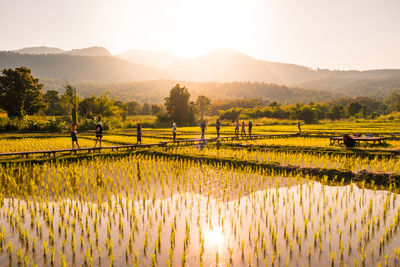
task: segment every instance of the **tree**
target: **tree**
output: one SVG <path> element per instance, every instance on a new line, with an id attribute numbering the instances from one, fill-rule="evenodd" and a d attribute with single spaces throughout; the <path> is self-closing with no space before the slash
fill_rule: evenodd
<path id="1" fill-rule="evenodd" d="M 156 104 L 152 104 L 151 107 L 151 112 L 153 115 L 157 115 L 157 114 L 162 112 L 162 105 Z"/>
<path id="2" fill-rule="evenodd" d="M 208 111 L 211 104 L 211 99 L 206 96 L 202 95 L 199 95 L 197 99 L 195 104 L 201 116 L 201 120 L 202 122 L 204 118 L 204 114 Z"/>
<path id="3" fill-rule="evenodd" d="M 45 115 L 53 116 L 62 115 L 62 109 L 60 103 L 61 98 L 60 100 L 59 92 L 54 90 L 48 90 L 44 95 L 44 100 L 47 106 L 46 110 L 45 111 Z"/>
<path id="4" fill-rule="evenodd" d="M 119 112 L 122 117 L 123 121 L 126 121 L 126 119 L 128 112 L 128 105 L 125 103 L 121 101 L 116 101 L 114 104 L 114 106 L 119 107 L 120 111 Z"/>
<path id="5" fill-rule="evenodd" d="M 345 110 L 343 106 L 337 105 L 333 105 L 329 110 L 326 115 L 331 120 L 336 120 L 341 119 L 345 117 Z"/>
<path id="6" fill-rule="evenodd" d="M 79 101 L 77 97 L 76 90 L 76 88 L 71 86 L 72 85 L 67 85 L 64 87 L 66 91 L 65 92 L 61 98 L 61 100 L 64 104 L 65 106 L 71 114 L 71 118 L 73 122 L 77 122 L 77 118 L 78 106 Z"/>
<path id="7" fill-rule="evenodd" d="M 131 101 L 127 103 L 128 110 L 128 114 L 126 115 L 135 115 L 139 114 L 139 112 L 140 106 L 138 102 L 134 101 Z"/>
<path id="8" fill-rule="evenodd" d="M 394 92 L 388 96 L 385 100 L 385 104 L 387 105 L 387 108 L 389 112 L 399 112 L 400 110 L 400 95 Z"/>
<path id="9" fill-rule="evenodd" d="M 150 115 L 151 113 L 151 105 L 148 103 L 144 103 L 142 107 L 141 114 L 144 115 Z"/>
<path id="10" fill-rule="evenodd" d="M 90 118 L 94 118 L 95 115 L 100 115 L 98 114 L 97 114 L 99 103 L 98 98 L 94 96 L 92 96 L 84 99 L 79 103 L 78 107 L 79 115 L 82 117 Z"/>
<path id="11" fill-rule="evenodd" d="M 0 77 L 0 108 L 5 110 L 9 117 L 21 119 L 27 114 L 32 115 L 38 112 L 42 109 L 46 107 L 43 97 L 43 84 L 39 83 L 39 80 L 31 75 L 31 70 L 25 67 L 21 67 L 14 69 L 5 69 L 1 72 L 4 74 Z"/>
<path id="12" fill-rule="evenodd" d="M 186 87 L 182 87 L 178 84 L 170 90 L 170 96 L 165 98 L 165 106 L 170 120 L 175 122 L 179 125 L 185 125 L 194 123 L 194 105 L 189 103 L 190 93 Z"/>
<path id="13" fill-rule="evenodd" d="M 228 120 L 232 122 L 237 121 L 243 109 L 239 108 L 232 108 L 225 111 L 219 111 L 221 115 L 220 114 L 220 119 L 223 120 Z"/>
<path id="14" fill-rule="evenodd" d="M 308 106 L 303 106 L 294 112 L 293 117 L 298 120 L 302 120 L 306 123 L 312 123 L 316 122 L 317 118 L 317 116 L 316 111 Z"/>
<path id="15" fill-rule="evenodd" d="M 358 113 L 362 111 L 363 108 L 364 110 L 364 106 L 363 106 L 357 102 L 354 102 L 350 103 L 347 107 L 347 112 L 349 116 L 354 116 Z"/>

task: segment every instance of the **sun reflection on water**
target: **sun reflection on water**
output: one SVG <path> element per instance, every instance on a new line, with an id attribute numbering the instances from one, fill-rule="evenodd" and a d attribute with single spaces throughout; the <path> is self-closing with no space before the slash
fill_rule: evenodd
<path id="1" fill-rule="evenodd" d="M 222 229 L 218 226 L 211 229 L 209 229 L 205 234 L 205 244 L 210 247 L 215 248 L 213 247 L 222 248 L 220 247 L 224 244 L 225 238 Z"/>

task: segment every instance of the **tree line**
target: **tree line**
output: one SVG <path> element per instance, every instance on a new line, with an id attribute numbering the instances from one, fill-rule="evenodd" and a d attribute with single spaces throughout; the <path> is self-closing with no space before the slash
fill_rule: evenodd
<path id="1" fill-rule="evenodd" d="M 22 119 L 26 115 L 40 114 L 50 116 L 71 116 L 69 121 L 76 121 L 80 118 L 87 119 L 93 119 L 98 116 L 109 117 L 118 117 L 125 121 L 127 116 L 140 114 L 147 115 L 151 114 L 156 115 L 159 123 L 168 123 L 175 122 L 181 125 L 193 125 L 203 120 L 205 115 L 218 115 L 222 120 L 234 121 L 240 118 L 267 118 L 301 120 L 307 123 L 314 123 L 320 120 L 337 120 L 351 118 L 373 118 L 394 112 L 400 112 L 400 94 L 392 93 L 388 97 L 379 99 L 367 97 L 343 98 L 328 101 L 305 104 L 300 103 L 287 105 L 260 99 L 236 99 L 211 101 L 210 97 L 203 95 L 198 95 L 195 101 L 190 99 L 191 95 L 188 88 L 177 84 L 172 88 L 162 104 L 139 103 L 135 101 L 125 102 L 112 98 L 106 93 L 101 96 L 92 95 L 81 99 L 76 93 L 77 89 L 70 85 L 65 85 L 63 94 L 52 89 L 43 94 L 43 86 L 38 79 L 32 76 L 30 69 L 23 67 L 13 69 L 4 69 L 0 78 L 0 109 L 4 110 L 10 118 Z"/>

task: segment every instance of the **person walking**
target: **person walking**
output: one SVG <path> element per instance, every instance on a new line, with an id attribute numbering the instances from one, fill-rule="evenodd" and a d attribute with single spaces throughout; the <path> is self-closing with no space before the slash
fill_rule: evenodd
<path id="1" fill-rule="evenodd" d="M 96 147 L 98 142 L 99 142 L 99 146 L 101 149 L 102 145 L 101 143 L 102 141 L 103 133 L 103 129 L 101 119 L 101 117 L 98 117 L 98 120 L 95 131 L 96 133 L 96 140 L 94 148 L 95 147 Z"/>
<path id="2" fill-rule="evenodd" d="M 75 142 L 77 146 L 80 150 L 80 147 L 78 143 L 77 134 L 77 129 L 76 131 L 77 125 L 77 124 L 78 123 L 74 122 L 71 127 L 70 129 L 70 133 L 72 140 L 72 149 L 75 149 L 74 144 Z"/>
<path id="3" fill-rule="evenodd" d="M 241 136 L 243 139 L 243 134 L 245 138 L 246 136 L 245 130 L 245 126 L 246 126 L 244 121 L 242 121 L 242 123 L 241 127 L 242 125 L 241 130 Z"/>
<path id="4" fill-rule="evenodd" d="M 140 123 L 138 123 L 137 126 L 137 144 L 142 144 L 142 127 Z"/>
<path id="5" fill-rule="evenodd" d="M 217 138 L 221 137 L 220 136 L 220 128 L 221 124 L 219 119 L 217 119 L 216 122 L 216 126 Z"/>
<path id="6" fill-rule="evenodd" d="M 239 122 L 240 121 L 236 120 L 235 127 L 235 134 L 238 139 L 239 137 Z"/>
<path id="7" fill-rule="evenodd" d="M 301 126 L 303 125 L 305 124 L 303 124 L 299 121 L 297 122 L 298 130 L 298 134 L 302 135 L 301 134 Z"/>
<path id="8" fill-rule="evenodd" d="M 249 120 L 248 125 L 248 131 L 249 137 L 251 140 L 252 131 L 252 127 L 253 125 L 251 120 Z"/>
<path id="9" fill-rule="evenodd" d="M 172 130 L 173 136 L 173 140 L 175 143 L 176 139 L 177 129 L 176 123 L 173 123 Z"/>
<path id="10" fill-rule="evenodd" d="M 207 121 L 203 120 L 200 126 L 201 126 L 201 139 L 205 139 L 206 122 Z"/>

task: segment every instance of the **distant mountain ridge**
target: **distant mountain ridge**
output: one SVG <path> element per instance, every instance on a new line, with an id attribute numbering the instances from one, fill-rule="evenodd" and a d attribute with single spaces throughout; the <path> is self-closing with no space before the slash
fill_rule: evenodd
<path id="1" fill-rule="evenodd" d="M 67 54 L 71 55 L 92 56 L 112 56 L 112 55 L 106 48 L 102 47 L 95 46 L 86 48 L 77 49 L 73 49 L 69 51 L 60 49 L 61 48 L 50 47 L 45 46 L 41 46 L 37 47 L 32 47 L 24 48 L 17 50 L 7 51 L 22 54 L 40 55 L 53 54 Z"/>
<path id="2" fill-rule="evenodd" d="M 41 78 L 50 78 L 72 82 L 90 81 L 111 83 L 116 82 L 128 82 L 140 80 L 151 80 L 169 77 L 166 73 L 160 70 L 150 67 L 134 64 L 118 58 L 110 56 L 80 56 L 61 54 L 51 54 L 41 55 L 21 54 L 10 52 L 0 52 L 0 70 L 7 68 L 14 68 L 24 66 L 31 69 L 34 76 Z"/>
<path id="3" fill-rule="evenodd" d="M 92 47 L 67 51 L 58 48 L 41 46 L 21 49 L 13 52 L 0 52 L 0 70 L 6 68 L 24 66 L 31 68 L 34 75 L 47 79 L 66 80 L 70 82 L 121 83 L 161 79 L 200 82 L 217 82 L 221 83 L 244 82 L 277 84 L 306 89 L 328 92 L 332 95 L 369 96 L 383 97 L 393 92 L 400 92 L 400 69 L 386 69 L 362 71 L 344 71 L 321 69 L 313 69 L 299 65 L 258 60 L 237 51 L 226 49 L 219 49 L 201 56 L 187 59 L 178 57 L 164 51 L 130 50 L 114 56 L 106 49 L 102 47 Z"/>

